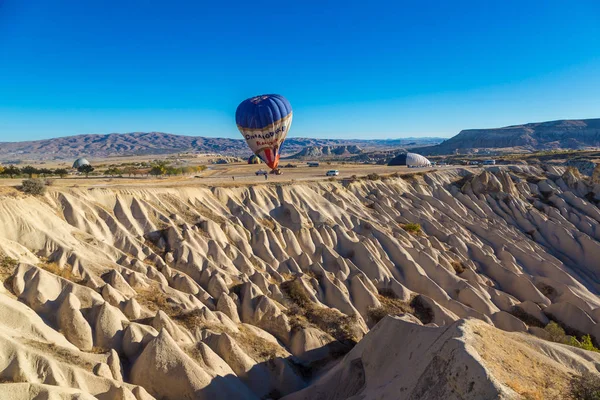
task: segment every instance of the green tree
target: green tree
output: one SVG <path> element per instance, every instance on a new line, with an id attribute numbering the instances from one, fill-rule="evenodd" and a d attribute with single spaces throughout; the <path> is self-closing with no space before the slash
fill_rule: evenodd
<path id="1" fill-rule="evenodd" d="M 63 168 L 59 168 L 54 170 L 54 175 L 60 176 L 61 178 L 65 178 L 68 174 L 68 170 Z"/>
<path id="2" fill-rule="evenodd" d="M 21 169 L 13 165 L 9 165 L 11 166 L 6 167 L 3 172 L 4 175 L 8 175 L 11 179 L 21 174 Z"/>
<path id="3" fill-rule="evenodd" d="M 123 172 L 129 176 L 130 177 L 135 174 L 136 174 L 136 168 L 132 166 L 128 166 L 124 168 Z"/>
<path id="4" fill-rule="evenodd" d="M 86 175 L 86 179 L 88 177 L 90 173 L 94 171 L 94 169 L 91 165 L 87 164 L 86 164 L 79 167 L 78 166 L 78 171 Z"/>
<path id="5" fill-rule="evenodd" d="M 170 176 L 182 174 L 182 169 L 180 168 L 169 166 L 167 167 L 166 168 L 166 174 Z"/>
<path id="6" fill-rule="evenodd" d="M 32 178 L 34 174 L 40 173 L 38 172 L 40 171 L 36 168 L 32 166 L 29 165 L 22 168 L 21 172 L 29 176 L 29 178 Z"/>
<path id="7" fill-rule="evenodd" d="M 105 172 L 105 175 L 114 176 L 122 176 L 123 172 L 122 170 L 116 167 L 110 167 L 112 168 L 108 168 Z"/>
<path id="8" fill-rule="evenodd" d="M 154 176 L 161 176 L 165 174 L 166 172 L 166 167 L 163 165 L 154 165 L 151 169 L 149 173 Z"/>
<path id="9" fill-rule="evenodd" d="M 47 168 L 43 168 L 38 170 L 38 174 L 42 175 L 44 177 L 53 175 L 54 172 L 51 170 Z"/>

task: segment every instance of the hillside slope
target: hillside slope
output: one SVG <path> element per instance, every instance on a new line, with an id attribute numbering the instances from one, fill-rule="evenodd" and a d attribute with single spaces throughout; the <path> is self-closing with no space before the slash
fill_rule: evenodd
<path id="1" fill-rule="evenodd" d="M 384 179 L 228 186 L 89 188 L 51 188 L 44 197 L 26 196 L 10 187 L 0 191 L 0 355 L 0 398 L 23 399 L 35 392 L 41 397 L 125 399 L 252 399 L 269 398 L 312 399 L 371 398 L 399 398 L 426 399 L 442 393 L 449 398 L 483 398 L 477 394 L 517 398 L 530 390 L 526 382 L 535 382 L 536 398 L 550 399 L 567 385 L 568 374 L 600 370 L 598 355 L 578 348 L 533 339 L 530 334 L 544 336 L 541 328 L 553 318 L 575 335 L 589 334 L 600 343 L 600 276 L 598 258 L 600 251 L 600 186 L 570 170 L 527 167 L 496 167 L 476 173 L 458 169 Z M 517 342 L 523 344 L 523 360 L 514 351 Z M 384 317 L 388 313 L 400 315 L 406 322 Z M 334 368 L 321 379 L 323 365 Z M 399 360 L 409 367 L 394 372 Z M 538 368 L 522 371 L 525 361 Z"/>
<path id="2" fill-rule="evenodd" d="M 463 130 L 457 135 L 436 146 L 414 149 L 415 152 L 420 152 L 425 155 L 452 154 L 456 151 L 466 153 L 476 149 L 488 149 L 519 148 L 527 150 L 568 149 L 580 149 L 590 147 L 600 147 L 600 119 L 588 119 L 584 120 L 562 120 L 511 126 L 494 129 L 475 129 Z"/>

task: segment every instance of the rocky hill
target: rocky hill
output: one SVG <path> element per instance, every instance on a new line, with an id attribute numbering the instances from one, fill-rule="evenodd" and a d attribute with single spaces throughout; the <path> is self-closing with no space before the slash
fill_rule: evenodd
<path id="1" fill-rule="evenodd" d="M 346 156 L 355 155 L 363 153 L 363 150 L 359 147 L 355 145 L 342 145 L 338 146 L 308 146 L 303 149 L 299 152 L 290 157 L 291 158 L 301 159 L 304 158 L 318 158 L 340 156 Z"/>
<path id="2" fill-rule="evenodd" d="M 475 173 L 460 168 L 400 177 L 243 186 L 137 187 L 50 187 L 43 197 L 28 196 L 11 187 L 0 187 L 0 398 L 123 399 L 371 399 L 567 399 L 574 378 L 600 371 L 600 355 L 587 349 L 600 342 L 600 209 L 600 185 L 568 168 L 495 167 Z"/>
<path id="3" fill-rule="evenodd" d="M 215 138 L 186 136 L 157 132 L 136 132 L 121 134 L 116 133 L 101 135 L 92 134 L 22 142 L 0 142 L 0 161 L 15 160 L 36 160 L 73 159 L 81 156 L 96 157 L 138 155 L 155 155 L 188 152 L 217 153 L 234 156 L 247 156 L 251 153 L 243 139 Z M 330 147 L 345 146 L 354 147 L 359 146 L 372 149 L 387 148 L 398 143 L 407 142 L 416 145 L 427 145 L 431 143 L 440 143 L 441 139 L 432 138 L 400 139 L 392 141 L 384 140 L 354 140 L 299 138 L 287 138 L 283 150 L 285 154 L 294 154 L 308 146 L 321 147 Z"/>
<path id="4" fill-rule="evenodd" d="M 463 130 L 457 135 L 436 146 L 413 149 L 413 151 L 427 155 L 453 154 L 458 151 L 460 153 L 468 153 L 478 149 L 494 150 L 503 149 L 536 151 L 541 150 L 566 149 L 582 149 L 592 147 L 600 147 L 600 119 L 588 119 L 584 120 L 562 120 L 511 126 L 494 129 L 475 129 Z"/>

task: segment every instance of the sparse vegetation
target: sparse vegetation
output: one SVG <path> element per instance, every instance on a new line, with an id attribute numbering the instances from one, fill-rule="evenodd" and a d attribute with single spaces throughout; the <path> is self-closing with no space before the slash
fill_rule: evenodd
<path id="1" fill-rule="evenodd" d="M 540 321 L 524 311 L 520 307 L 514 306 L 513 306 L 510 312 L 511 314 L 519 319 L 529 326 L 533 326 L 537 327 L 544 328 L 544 325 Z"/>
<path id="2" fill-rule="evenodd" d="M 18 264 L 17 260 L 10 257 L 1 253 L 0 254 L 0 278 L 5 284 L 5 286 L 9 286 L 9 280 L 14 271 Z"/>
<path id="3" fill-rule="evenodd" d="M 402 224 L 401 227 L 406 231 L 411 234 L 416 235 L 418 235 L 422 234 L 422 230 L 420 224 L 416 223 L 409 223 L 407 224 Z"/>
<path id="4" fill-rule="evenodd" d="M 458 261 L 453 261 L 452 260 L 451 265 L 457 275 L 461 274 L 463 272 L 468 268 L 462 263 L 464 262 Z"/>
<path id="5" fill-rule="evenodd" d="M 66 266 L 65 267 L 61 267 L 55 262 L 44 261 L 37 266 L 53 274 L 72 282 L 76 283 L 80 283 L 81 279 L 74 274 L 71 269 Z"/>
<path id="6" fill-rule="evenodd" d="M 555 297 L 557 293 L 555 289 L 551 286 L 545 284 L 539 281 L 536 285 L 537 289 L 545 296 L 549 298 L 551 300 Z"/>
<path id="7" fill-rule="evenodd" d="M 433 322 L 434 318 L 433 310 L 427 305 L 423 301 L 421 296 L 417 295 L 411 300 L 410 305 L 414 310 L 414 314 L 423 324 L 427 324 Z"/>
<path id="8" fill-rule="evenodd" d="M 136 300 L 142 305 L 154 312 L 161 310 L 171 317 L 174 317 L 184 312 L 183 309 L 177 304 L 172 301 L 169 301 L 167 294 L 163 292 L 157 284 L 153 284 L 150 288 L 142 289 L 137 290 Z"/>
<path id="9" fill-rule="evenodd" d="M 239 332 L 232 331 L 221 325 L 206 324 L 202 317 L 199 309 L 189 311 L 182 311 L 176 312 L 170 316 L 174 321 L 182 325 L 192 332 L 197 329 L 209 329 L 215 332 L 222 333 L 224 332 L 230 335 L 243 350 L 252 358 L 258 362 L 265 362 L 273 359 L 277 357 L 282 357 L 286 356 L 285 352 L 276 344 L 265 339 L 257 335 L 248 328 L 244 326 L 239 326 Z M 191 347 L 186 350 L 194 359 L 199 355 L 197 347 Z M 172 307 L 169 311 L 175 311 Z"/>
<path id="10" fill-rule="evenodd" d="M 45 194 L 46 190 L 46 185 L 43 179 L 36 178 L 27 179 L 22 182 L 21 190 L 25 193 L 30 194 L 36 196 L 40 196 Z"/>
<path id="11" fill-rule="evenodd" d="M 593 343 L 590 335 L 586 334 L 582 335 L 579 340 L 576 336 L 568 335 L 566 334 L 564 329 L 560 325 L 554 321 L 551 321 L 544 329 L 548 336 L 548 340 L 559 343 L 565 344 L 585 350 L 589 351 L 600 352 L 600 349 L 596 348 Z"/>
<path id="12" fill-rule="evenodd" d="M 577 375 L 573 376 L 570 382 L 569 393 L 571 399 L 576 400 L 600 400 L 600 375 L 589 372 L 585 372 L 581 375 Z"/>
<path id="13" fill-rule="evenodd" d="M 357 320 L 356 316 L 347 316 L 336 309 L 317 307 L 315 305 L 306 294 L 300 282 L 301 277 L 296 277 L 294 280 L 284 282 L 281 286 L 283 292 L 288 298 L 292 304 L 288 309 L 286 313 L 290 319 L 291 327 L 303 327 L 313 325 L 330 335 L 341 342 L 355 344 L 358 340 L 355 333 L 357 326 Z"/>
<path id="14" fill-rule="evenodd" d="M 392 293 L 386 292 L 382 292 L 378 295 L 378 299 L 382 305 L 379 307 L 372 307 L 368 309 L 368 316 L 375 325 L 377 323 L 387 315 L 398 315 L 408 313 L 414 315 L 415 311 L 409 302 L 396 298 Z"/>
<path id="15" fill-rule="evenodd" d="M 375 173 L 371 173 L 366 176 L 366 179 L 373 181 L 377 181 L 382 179 L 382 178 L 379 174 Z"/>

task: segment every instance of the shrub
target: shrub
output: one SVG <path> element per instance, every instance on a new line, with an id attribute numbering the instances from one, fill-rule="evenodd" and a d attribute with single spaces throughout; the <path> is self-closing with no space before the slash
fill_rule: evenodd
<path id="1" fill-rule="evenodd" d="M 11 258 L 11 257 L 4 255 L 0 254 L 0 278 L 4 279 L 12 274 L 14 270 L 17 266 L 18 264 L 17 260 Z"/>
<path id="2" fill-rule="evenodd" d="M 22 182 L 21 190 L 26 193 L 38 196 L 45 194 L 46 189 L 46 185 L 44 181 L 36 178 L 37 179 L 27 179 Z"/>
<path id="3" fill-rule="evenodd" d="M 569 345 L 580 348 L 585 350 L 597 352 L 600 352 L 600 350 L 593 345 L 591 337 L 589 334 L 587 334 L 582 336 L 581 340 L 578 340 L 576 337 L 572 336 L 569 337 Z"/>
<path id="4" fill-rule="evenodd" d="M 53 179 L 45 179 L 44 182 L 46 186 L 53 186 L 55 182 L 55 180 Z"/>
<path id="5" fill-rule="evenodd" d="M 573 376 L 570 382 L 570 395 L 572 399 L 583 400 L 600 400 L 600 375 L 585 371 L 583 375 Z"/>
<path id="6" fill-rule="evenodd" d="M 554 342 L 566 344 L 568 341 L 568 339 L 563 328 L 555 322 L 551 321 L 552 322 L 548 323 L 544 329 L 549 336 L 549 340 Z"/>
<path id="7" fill-rule="evenodd" d="M 536 286 L 541 293 L 545 296 L 552 300 L 557 294 L 556 290 L 551 286 L 548 285 L 541 282 L 539 282 Z"/>
<path id="8" fill-rule="evenodd" d="M 432 309 L 427 305 L 423 301 L 420 295 L 416 295 L 411 302 L 410 305 L 414 310 L 414 315 L 424 324 L 431 323 L 434 319 L 434 314 Z"/>
<path id="9" fill-rule="evenodd" d="M 566 335 L 565 331 L 557 322 L 551 321 L 544 329 L 548 335 L 548 339 L 551 341 L 564 344 L 590 351 L 600 352 L 600 349 L 595 347 L 589 334 L 582 335 L 579 340 L 574 336 Z"/>
<path id="10" fill-rule="evenodd" d="M 452 262 L 451 263 L 451 267 L 452 266 L 454 270 L 457 275 L 460 274 L 466 270 L 466 268 L 462 262 L 458 261 L 454 261 Z"/>
<path id="11" fill-rule="evenodd" d="M 404 230 L 411 234 L 415 235 L 419 235 L 423 232 L 422 231 L 420 224 L 414 223 L 409 223 L 407 224 L 403 224 L 402 227 Z"/>
<path id="12" fill-rule="evenodd" d="M 371 173 L 366 176 L 366 178 L 369 180 L 374 181 L 381 180 L 381 176 L 379 174 L 375 173 Z"/>
<path id="13" fill-rule="evenodd" d="M 545 327 L 541 321 L 527 313 L 521 308 L 516 306 L 513 306 L 510 312 L 511 314 L 519 319 L 529 326 L 533 326 L 542 328 L 546 328 Z"/>

